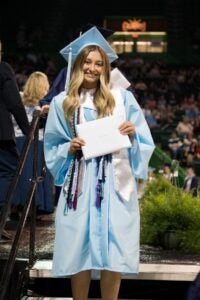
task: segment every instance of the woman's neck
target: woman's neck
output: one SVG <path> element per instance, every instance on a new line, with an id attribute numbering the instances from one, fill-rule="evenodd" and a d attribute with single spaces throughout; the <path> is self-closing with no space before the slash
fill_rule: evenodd
<path id="1" fill-rule="evenodd" d="M 82 88 L 86 90 L 96 89 L 97 85 L 95 82 L 95 84 L 93 83 L 84 82 L 82 85 Z"/>

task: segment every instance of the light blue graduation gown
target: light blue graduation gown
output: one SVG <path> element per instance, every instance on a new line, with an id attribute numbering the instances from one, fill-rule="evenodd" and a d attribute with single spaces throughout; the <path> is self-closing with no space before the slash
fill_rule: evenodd
<path id="1" fill-rule="evenodd" d="M 116 185 L 116 174 L 121 172 L 121 178 L 126 178 L 126 165 L 121 164 L 123 170 L 115 170 L 112 159 L 108 164 L 106 170 L 106 180 L 104 186 L 104 197 L 101 203 L 101 207 L 97 208 L 95 204 L 96 197 L 97 171 L 97 163 L 96 159 L 91 159 L 83 162 L 79 194 L 78 195 L 78 201 L 76 210 L 68 209 L 67 214 L 64 214 L 65 201 L 63 191 L 61 191 L 56 213 L 55 223 L 56 227 L 53 260 L 53 274 L 56 276 L 68 276 L 86 270 L 107 270 L 130 274 L 138 273 L 139 261 L 139 242 L 140 220 L 136 182 L 136 178 L 147 179 L 148 164 L 154 149 L 154 143 L 150 131 L 140 107 L 131 92 L 121 88 L 119 92 L 124 105 L 127 119 L 135 125 L 136 133 L 132 140 L 132 148 L 126 149 L 127 159 L 132 177 L 131 182 L 127 176 L 127 183 L 132 182 L 131 192 L 129 199 L 124 199 Z M 64 116 L 62 105 L 65 97 L 65 92 L 62 92 L 52 100 L 47 120 L 44 139 L 44 153 L 47 166 L 54 177 L 56 185 L 62 186 L 64 182 L 72 156 L 68 153 L 70 142 L 72 138 L 70 129 Z M 84 107 L 84 116 L 87 122 L 96 118 L 96 112 L 90 107 Z"/>

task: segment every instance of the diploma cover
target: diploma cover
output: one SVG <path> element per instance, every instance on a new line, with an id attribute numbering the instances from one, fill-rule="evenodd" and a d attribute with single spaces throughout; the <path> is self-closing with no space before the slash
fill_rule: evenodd
<path id="1" fill-rule="evenodd" d="M 111 116 L 79 124 L 76 125 L 77 135 L 85 141 L 85 146 L 82 146 L 82 150 L 85 160 L 100 156 L 118 151 L 121 149 L 131 147 L 131 143 L 128 135 L 122 135 L 119 130 L 119 126 L 125 121 L 120 116 L 116 115 L 115 116 Z"/>

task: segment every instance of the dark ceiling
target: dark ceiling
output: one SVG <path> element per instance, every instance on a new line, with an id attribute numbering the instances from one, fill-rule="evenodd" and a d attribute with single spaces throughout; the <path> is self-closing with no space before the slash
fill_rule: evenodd
<path id="1" fill-rule="evenodd" d="M 69 36 L 80 26 L 89 22 L 102 27 L 104 18 L 109 15 L 116 16 L 116 15 L 125 16 L 159 16 L 168 17 L 170 10 L 176 12 L 175 18 L 180 18 L 179 13 L 181 16 L 182 28 L 192 30 L 196 27 L 200 26 L 200 17 L 199 0 L 127 0 L 125 1 L 117 0 L 53 0 L 46 1 L 38 0 L 31 1 L 23 0 L 15 2 L 8 0 L 2 0 L 0 8 L 0 38 L 5 44 L 7 43 L 15 45 L 15 39 L 20 27 L 24 26 L 29 34 L 35 31 L 42 31 L 46 39 L 49 37 L 54 29 L 54 23 L 58 39 L 58 44 L 62 36 L 66 39 Z"/>

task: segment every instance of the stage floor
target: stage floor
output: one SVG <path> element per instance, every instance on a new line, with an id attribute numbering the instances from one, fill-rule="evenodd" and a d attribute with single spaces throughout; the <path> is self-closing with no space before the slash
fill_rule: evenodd
<path id="1" fill-rule="evenodd" d="M 195 265 L 200 266 L 200 254 L 196 254 L 184 253 L 180 251 L 174 250 L 164 250 L 161 248 L 157 248 L 144 245 L 141 245 L 140 252 L 140 259 L 141 263 L 148 263 L 155 264 L 159 263 L 164 264 L 182 264 Z M 53 251 L 53 245 L 55 230 L 54 223 L 55 213 L 53 214 L 44 216 L 40 216 L 41 220 L 37 219 L 36 224 L 36 246 L 35 251 L 38 260 L 46 259 L 51 260 Z M 28 221 L 22 233 L 22 235 L 17 255 L 18 258 L 29 258 L 29 225 Z M 0 256 L 3 260 L 8 257 L 11 247 L 11 241 L 6 243 L 0 243 Z M 6 230 L 14 236 L 16 231 L 17 225 L 18 223 L 15 221 L 8 221 L 6 224 Z"/>
<path id="2" fill-rule="evenodd" d="M 196 255 L 173 250 L 165 250 L 144 245 L 141 245 L 140 252 L 140 261 L 139 274 L 127 278 L 123 275 L 121 290 L 120 299 L 157 299 L 155 300 L 171 299 L 182 300 L 187 290 L 200 271 L 200 254 Z M 40 220 L 36 220 L 36 246 L 35 251 L 36 257 L 36 261 L 29 271 L 30 287 L 28 287 L 26 295 L 21 300 L 44 299 L 65 299 L 70 300 L 70 279 L 68 278 L 61 279 L 53 278 L 51 271 L 52 264 L 53 246 L 55 231 L 54 223 L 55 213 L 44 217 Z M 17 254 L 17 259 L 18 263 L 25 260 L 28 261 L 29 255 L 29 223 L 27 223 L 22 233 L 19 248 Z M 99 276 L 98 272 L 93 271 L 93 278 L 90 298 L 94 300 L 98 298 L 98 282 Z M 4 244 L 0 243 L 0 257 L 3 262 L 9 257 L 12 243 L 8 242 Z M 17 222 L 12 221 L 8 221 L 6 225 L 6 230 L 15 237 Z M 66 291 L 63 291 L 63 286 L 67 284 Z M 171 295 L 176 295 L 174 299 Z"/>

